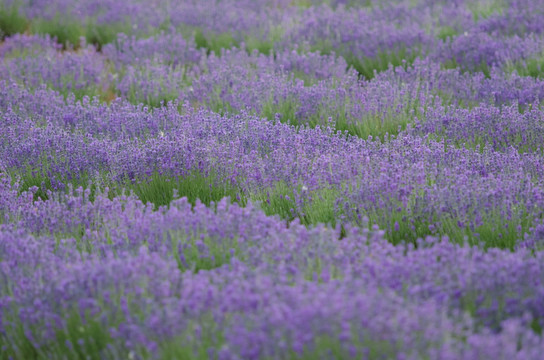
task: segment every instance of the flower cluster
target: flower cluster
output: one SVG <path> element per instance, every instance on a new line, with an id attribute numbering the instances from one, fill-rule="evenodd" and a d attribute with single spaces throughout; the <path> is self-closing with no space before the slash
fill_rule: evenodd
<path id="1" fill-rule="evenodd" d="M 124 1 L 6 0 L 0 6 L 0 358 L 13 359 L 391 359 L 542 359 L 544 342 L 544 107 L 544 8 L 530 0 L 439 1 L 435 0 L 244 0 Z"/>

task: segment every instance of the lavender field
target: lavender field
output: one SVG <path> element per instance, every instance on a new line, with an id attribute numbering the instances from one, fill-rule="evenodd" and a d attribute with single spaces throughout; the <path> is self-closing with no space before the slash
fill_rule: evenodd
<path id="1" fill-rule="evenodd" d="M 251 360 L 255 359 L 544 360 L 544 98 L 544 0 L 0 0 L 0 359 Z"/>

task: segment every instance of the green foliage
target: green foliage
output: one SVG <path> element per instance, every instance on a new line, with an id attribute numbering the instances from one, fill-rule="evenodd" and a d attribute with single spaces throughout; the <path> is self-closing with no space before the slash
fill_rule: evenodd
<path id="1" fill-rule="evenodd" d="M 0 358 L 5 359 L 61 359 L 65 358 L 86 360 L 89 359 L 95 360 L 113 357 L 110 346 L 114 343 L 108 328 L 104 327 L 100 322 L 88 315 L 83 315 L 73 309 L 66 318 L 63 328 L 56 329 L 56 338 L 45 346 L 37 346 L 28 335 L 33 333 L 32 329 L 23 329 L 22 325 L 15 319 L 11 323 L 7 330 L 0 335 L 0 344 L 2 351 Z M 129 353 L 124 349 L 119 349 L 115 352 L 124 353 Z M 37 338 L 40 334 L 33 334 L 32 337 Z"/>
<path id="2" fill-rule="evenodd" d="M 539 79 L 544 79 L 544 54 L 540 54 L 539 56 L 530 58 L 523 61 L 516 61 L 518 62 L 508 64 L 505 69 L 507 73 L 511 73 L 515 71 L 518 75 L 523 76 L 528 76 Z"/>
<path id="3" fill-rule="evenodd" d="M 125 185 L 127 190 L 133 191 L 144 203 L 151 202 L 157 207 L 167 205 L 175 198 L 174 195 L 181 197 L 187 197 L 189 202 L 194 205 L 198 199 L 204 204 L 209 205 L 213 202 L 217 202 L 223 198 L 229 196 L 232 200 L 236 199 L 243 204 L 246 201 L 237 186 L 232 185 L 229 181 L 221 180 L 215 173 L 203 174 L 197 170 L 184 177 L 180 177 L 176 178 L 168 176 L 162 176 L 156 173 L 146 179 L 136 182 L 127 182 Z"/>
<path id="4" fill-rule="evenodd" d="M 278 215 L 282 218 L 291 221 L 298 218 L 303 225 L 311 225 L 321 223 L 329 224 L 334 227 L 337 221 L 335 210 L 335 204 L 339 195 L 339 191 L 335 189 L 330 189 L 324 188 L 316 190 L 308 190 L 302 184 L 294 189 L 281 181 L 273 187 L 262 192 L 249 197 L 252 201 L 259 201 L 262 210 L 268 215 Z"/>
<path id="5" fill-rule="evenodd" d="M 386 206 L 380 207 L 376 206 L 365 209 L 357 209 L 358 213 L 367 217 L 370 221 L 358 223 L 364 226 L 377 225 L 386 232 L 386 238 L 394 244 L 406 243 L 415 243 L 418 238 L 424 238 L 428 236 L 446 236 L 455 243 L 481 246 L 488 248 L 514 249 L 517 242 L 531 228 L 533 221 L 527 214 L 529 213 L 523 205 L 507 210 L 494 209 L 480 215 L 481 219 L 477 222 L 473 219 L 464 223 L 459 221 L 459 217 L 452 213 L 428 213 L 423 190 L 413 192 L 406 205 L 390 200 L 384 202 Z M 469 208 L 468 213 L 475 213 L 477 209 Z M 507 211 L 511 213 L 511 217 L 505 221 Z"/>
<path id="6" fill-rule="evenodd" d="M 81 38 L 85 36 L 85 27 L 79 22 L 57 14 L 52 20 L 40 19 L 34 19 L 31 24 L 31 32 L 39 34 L 48 34 L 57 39 L 58 43 L 62 44 L 65 49 L 70 48 L 76 48 L 80 46 Z"/>
<path id="7" fill-rule="evenodd" d="M 210 357 L 209 349 L 220 349 L 225 342 L 225 336 L 214 319 L 213 313 L 206 313 L 199 318 L 190 321 L 184 333 L 172 339 L 162 341 L 159 345 L 159 359 L 164 360 L 190 359 L 191 360 L 207 360 L 214 357 Z M 225 321 L 228 322 L 230 317 L 229 314 L 225 314 Z"/>
<path id="8" fill-rule="evenodd" d="M 517 73 L 523 76 L 530 76 L 536 78 L 544 78 L 544 56 L 542 56 L 542 57 L 534 59 L 528 59 L 525 63 L 525 69 L 521 68 L 519 72 Z"/>
<path id="9" fill-rule="evenodd" d="M 192 31 L 188 29 L 180 29 L 181 33 L 187 36 L 191 36 L 194 38 L 197 48 L 202 48 L 206 49 L 208 54 L 215 53 L 217 56 L 221 54 L 222 49 L 230 49 L 234 47 L 240 47 L 241 45 L 240 41 L 236 39 L 235 35 L 231 33 L 220 33 L 206 32 L 199 28 L 193 28 Z M 263 54 L 269 55 L 273 52 L 275 43 L 280 40 L 284 32 L 282 28 L 278 26 L 272 28 L 266 33 L 246 35 L 243 38 L 244 45 L 247 52 L 251 53 L 255 50 Z"/>
<path id="10" fill-rule="evenodd" d="M 139 83 L 132 83 L 125 98 L 133 104 L 140 104 L 142 103 L 151 107 L 159 107 L 171 101 L 177 100 L 180 96 L 179 89 L 190 87 L 192 80 L 187 74 L 189 66 L 187 65 L 171 67 L 168 80 L 164 78 L 164 74 L 157 75 L 150 66 L 143 66 L 138 69 L 138 77 L 143 81 L 154 86 L 153 90 L 146 89 L 147 91 L 143 93 Z M 124 70 L 121 70 L 120 78 L 124 76 Z M 123 95 L 116 90 L 117 96 Z"/>
<path id="11" fill-rule="evenodd" d="M 197 48 L 203 48 L 207 49 L 207 53 L 209 54 L 213 52 L 217 55 L 220 55 L 222 49 L 229 49 L 238 46 L 239 44 L 234 38 L 232 34 L 228 33 L 215 34 L 213 33 L 204 33 L 202 29 L 196 29 L 194 32 L 194 38 Z"/>
<path id="12" fill-rule="evenodd" d="M 65 329 L 57 331 L 57 342 L 60 349 L 60 353 L 71 354 L 77 359 L 101 359 L 108 350 L 108 345 L 114 342 L 108 330 L 96 320 L 89 316 L 87 318 L 83 318 L 75 311 L 72 316 L 68 318 Z"/>
<path id="13" fill-rule="evenodd" d="M 336 131 L 346 132 L 350 135 L 366 139 L 370 138 L 385 141 L 392 135 L 396 135 L 407 128 L 408 124 L 412 122 L 415 117 L 422 118 L 424 114 L 419 100 L 425 90 L 419 84 L 414 93 L 407 91 L 405 95 L 381 113 L 363 112 L 360 118 L 354 119 L 347 117 L 350 105 L 346 100 L 335 99 L 334 107 L 324 103 L 318 106 L 313 114 L 307 115 L 302 119 L 297 113 L 301 105 L 295 98 L 288 98 L 279 102 L 272 97 L 263 104 L 260 115 L 272 121 L 276 119 L 277 113 L 281 122 L 297 126 L 307 126 L 311 127 L 332 125 Z"/>
<path id="14" fill-rule="evenodd" d="M 129 23 L 97 24 L 93 19 L 89 19 L 86 26 L 85 31 L 85 37 L 87 42 L 96 46 L 99 51 L 105 44 L 112 43 L 116 40 L 118 33 L 125 33 L 130 34 L 132 30 Z"/>
<path id="15" fill-rule="evenodd" d="M 308 74 L 303 71 L 296 69 L 292 69 L 289 75 L 293 77 L 293 81 L 295 79 L 303 80 L 304 86 L 311 86 L 316 84 L 320 81 L 319 80 L 313 76 Z"/>
<path id="16" fill-rule="evenodd" d="M 276 26 L 271 28 L 267 34 L 263 34 L 259 37 L 251 35 L 247 35 L 244 40 L 246 49 L 250 54 L 255 50 L 256 50 L 263 54 L 268 55 L 272 53 L 274 49 L 274 44 L 281 40 L 284 33 L 284 30 L 280 26 Z"/>
<path id="17" fill-rule="evenodd" d="M 541 335 L 543 330 L 542 320 L 536 318 L 534 319 L 533 319 L 530 325 L 531 328 L 536 334 Z"/>
<path id="18" fill-rule="evenodd" d="M 69 178 L 58 176 L 50 176 L 46 162 L 44 168 L 39 170 L 28 167 L 23 171 L 13 170 L 9 172 L 13 179 L 19 179 L 19 192 L 27 191 L 35 185 L 38 189 L 34 194 L 34 199 L 48 200 L 48 191 L 65 193 L 79 187 L 91 189 L 90 200 L 94 201 L 97 192 L 108 186 L 109 191 L 108 195 L 112 198 L 126 192 L 132 191 L 142 202 L 154 204 L 156 208 L 167 205 L 175 198 L 187 197 L 189 202 L 194 205 L 197 199 L 209 206 L 212 202 L 216 203 L 225 197 L 229 197 L 234 201 L 244 205 L 247 199 L 238 187 L 228 181 L 222 180 L 213 172 L 205 174 L 198 171 L 194 171 L 183 177 L 163 176 L 155 173 L 149 177 L 133 181 L 128 180 L 123 182 L 113 183 L 102 179 L 108 179 L 108 175 L 104 173 L 93 179 L 86 173 L 80 173 Z"/>
<path id="19" fill-rule="evenodd" d="M 17 33 L 24 33 L 28 26 L 28 21 L 24 15 L 20 14 L 18 5 L 12 5 L 10 8 L 0 3 L 0 39 L 4 39 L 6 37 L 11 36 Z"/>
<path id="20" fill-rule="evenodd" d="M 364 57 L 358 57 L 350 53 L 344 55 L 345 59 L 349 66 L 353 68 L 363 77 L 367 79 L 371 79 L 375 76 L 375 72 L 381 72 L 387 70 L 390 66 L 397 67 L 402 66 L 406 68 L 413 63 L 416 58 L 420 55 L 420 51 L 414 51 L 414 49 L 409 53 L 405 47 L 402 47 L 395 51 L 387 51 L 379 52 L 374 58 Z"/>
<path id="21" fill-rule="evenodd" d="M 488 18 L 495 14 L 502 14 L 504 10 L 509 6 L 504 0 L 481 0 L 483 1 L 467 2 L 468 9 L 472 12 L 474 21 L 475 22 Z"/>
<path id="22" fill-rule="evenodd" d="M 478 101 L 474 100 L 465 100 L 457 98 L 457 95 L 451 92 L 435 89 L 431 91 L 431 95 L 435 96 L 435 100 L 440 101 L 442 105 L 446 107 L 452 105 L 459 108 L 472 109 L 482 104 Z"/>
<path id="23" fill-rule="evenodd" d="M 84 172 L 69 178 L 67 177 L 58 175 L 52 176 L 48 173 L 50 168 L 45 161 L 43 169 L 34 169 L 27 167 L 22 171 L 11 170 L 14 179 L 19 178 L 19 191 L 22 192 L 27 191 L 32 187 L 36 187 L 39 189 L 34 194 L 34 200 L 46 200 L 49 198 L 48 191 L 57 192 L 59 191 L 64 192 L 68 191 L 70 188 L 74 189 L 79 187 L 88 188 L 91 190 L 91 197 L 94 201 L 94 196 L 97 190 L 97 185 L 92 182 L 88 174 Z"/>
<path id="24" fill-rule="evenodd" d="M 311 7 L 315 4 L 311 1 L 313 0 L 292 0 L 291 3 L 291 5 L 296 7 L 306 9 Z"/>
<path id="25" fill-rule="evenodd" d="M 438 29 L 437 35 L 436 35 L 438 39 L 445 41 L 445 40 L 453 38 L 458 35 L 458 31 L 452 27 L 450 26 L 443 26 Z"/>
<path id="26" fill-rule="evenodd" d="M 387 341 L 381 340 L 373 340 L 371 335 L 366 338 L 362 341 L 355 341 L 355 348 L 351 350 L 342 344 L 337 336 L 325 335 L 319 335 L 314 338 L 312 345 L 306 346 L 301 354 L 292 351 L 288 359 L 295 360 L 336 359 L 335 360 L 360 358 L 377 359 L 391 359 L 396 357 L 397 353 L 395 345 Z M 357 334 L 353 333 L 352 337 L 355 339 L 361 337 Z"/>
<path id="27" fill-rule="evenodd" d="M 362 78 L 369 80 L 375 77 L 375 72 L 381 72 L 387 70 L 390 66 L 397 67 L 401 66 L 406 68 L 412 64 L 417 57 L 421 55 L 421 48 L 413 47 L 408 51 L 407 47 L 401 46 L 394 50 L 388 51 L 380 51 L 373 57 L 363 57 L 355 55 L 348 50 L 341 47 L 337 48 L 333 47 L 330 41 L 325 40 L 310 46 L 309 50 L 313 52 L 319 52 L 324 55 L 329 55 L 335 53 L 343 56 L 349 67 L 355 69 Z"/>
<path id="28" fill-rule="evenodd" d="M 261 40 L 254 37 L 247 37 L 245 41 L 246 49 L 247 50 L 249 54 L 250 53 L 256 50 L 257 51 L 263 54 L 268 55 L 272 53 L 274 48 L 274 43 L 276 43 L 272 40 Z"/>
<path id="29" fill-rule="evenodd" d="M 418 107 L 417 101 L 413 101 L 407 97 L 407 102 L 402 104 L 407 107 L 401 111 L 397 111 L 394 105 L 383 113 L 369 114 L 363 115 L 360 119 L 354 120 L 348 120 L 344 115 L 337 118 L 335 129 L 342 132 L 346 132 L 351 135 L 359 137 L 363 139 L 375 139 L 386 142 L 391 135 L 396 135 L 406 129 L 407 125 L 413 121 L 415 117 L 421 115 Z"/>
<path id="30" fill-rule="evenodd" d="M 48 84 L 50 88 L 56 90 L 66 99 L 72 96 L 74 96 L 76 100 L 81 100 L 85 97 L 91 98 L 96 97 L 102 99 L 103 95 L 103 91 L 98 84 L 92 84 L 88 86 L 78 86 L 76 81 L 77 75 L 73 74 L 63 74 L 61 77 L 61 88 L 55 88 L 52 84 Z M 80 71 L 80 75 L 83 76 L 85 70 L 81 69 Z"/>
<path id="31" fill-rule="evenodd" d="M 297 112 L 301 104 L 295 99 L 291 97 L 286 99 L 282 101 L 278 101 L 271 96 L 262 106 L 260 115 L 265 118 L 271 121 L 275 121 L 277 113 L 279 116 L 279 120 L 284 123 L 295 125 L 301 125 L 296 115 Z"/>
<path id="32" fill-rule="evenodd" d="M 22 33 L 28 30 L 36 34 L 48 34 L 57 39 L 58 43 L 62 44 L 65 49 L 70 48 L 78 48 L 81 42 L 81 38 L 84 37 L 88 43 L 95 44 L 99 50 L 105 44 L 112 42 L 116 39 L 118 32 L 131 33 L 132 29 L 129 21 L 123 23 L 101 24 L 96 23 L 95 19 L 90 18 L 83 21 L 72 20 L 69 16 L 58 14 L 53 19 L 36 18 L 29 21 L 24 15 L 20 14 L 18 5 L 7 7 L 0 4 L 0 38 L 4 38 L 18 33 Z"/>

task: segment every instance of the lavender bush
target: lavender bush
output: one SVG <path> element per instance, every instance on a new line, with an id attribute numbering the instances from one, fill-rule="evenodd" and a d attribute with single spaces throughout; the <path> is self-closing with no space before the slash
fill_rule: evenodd
<path id="1" fill-rule="evenodd" d="M 544 129 L 544 9 L 538 2 L 513 0 L 445 1 L 239 0 L 215 1 L 0 0 L 0 359 L 541 359 L 544 348 Z"/>

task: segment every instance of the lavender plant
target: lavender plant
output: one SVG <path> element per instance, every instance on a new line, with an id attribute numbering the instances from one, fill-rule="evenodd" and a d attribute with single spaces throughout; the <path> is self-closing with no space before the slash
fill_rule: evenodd
<path id="1" fill-rule="evenodd" d="M 544 13 L 540 3 L 523 0 L 434 1 L 248 0 L 204 1 L 0 0 L 0 359 L 348 359 L 541 359 L 543 351 L 544 303 L 544 134 L 542 62 Z"/>

